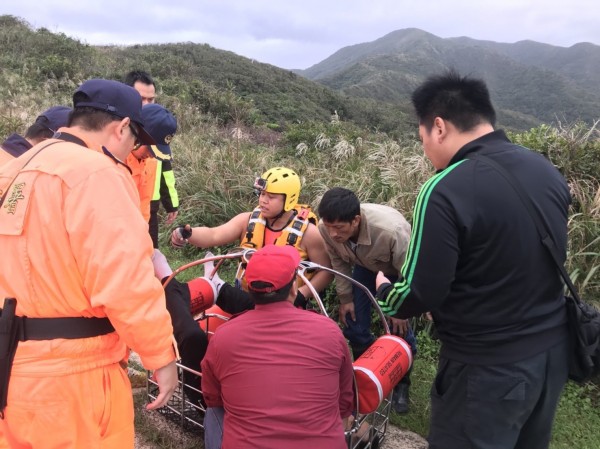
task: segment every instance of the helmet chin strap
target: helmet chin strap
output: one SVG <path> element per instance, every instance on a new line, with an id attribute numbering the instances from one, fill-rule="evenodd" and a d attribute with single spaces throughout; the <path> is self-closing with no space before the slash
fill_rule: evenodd
<path id="1" fill-rule="evenodd" d="M 280 218 L 283 216 L 286 211 L 283 209 L 282 208 L 281 212 L 271 219 L 271 224 L 269 224 L 269 228 L 274 223 Z M 285 228 L 285 225 L 284 226 Z"/>
<path id="2" fill-rule="evenodd" d="M 282 211 L 278 214 L 271 220 L 271 224 L 267 222 L 267 227 L 273 231 L 277 232 L 282 230 L 290 223 L 293 218 L 295 214 L 293 213 L 288 221 L 279 229 L 274 229 L 270 226 L 274 223 L 279 219 L 287 212 L 283 208 Z"/>

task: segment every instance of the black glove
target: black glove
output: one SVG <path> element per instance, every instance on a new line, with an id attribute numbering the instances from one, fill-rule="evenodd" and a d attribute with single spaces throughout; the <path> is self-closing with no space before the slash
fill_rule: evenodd
<path id="1" fill-rule="evenodd" d="M 294 302 L 294 306 L 298 308 L 305 309 L 307 308 L 308 301 L 305 297 L 301 292 L 299 289 L 296 298 Z"/>
<path id="2" fill-rule="evenodd" d="M 186 226 L 181 226 L 178 228 L 182 238 L 187 239 L 189 239 L 192 235 L 192 230 L 190 225 L 184 225 Z"/>

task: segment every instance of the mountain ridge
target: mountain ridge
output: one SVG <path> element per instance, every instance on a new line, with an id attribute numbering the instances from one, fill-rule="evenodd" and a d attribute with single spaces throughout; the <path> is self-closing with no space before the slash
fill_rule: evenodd
<path id="1" fill-rule="evenodd" d="M 408 28 L 391 32 L 376 40 L 342 48 L 317 64 L 296 73 L 345 94 L 382 101 L 408 102 L 411 91 L 429 75 L 453 68 L 464 74 L 483 78 L 487 83 L 502 121 L 522 129 L 544 122 L 583 120 L 590 123 L 597 118 L 600 99 L 600 46 L 583 42 L 567 47 L 560 47 L 524 39 L 512 44 L 462 37 L 442 38 L 416 28 Z"/>

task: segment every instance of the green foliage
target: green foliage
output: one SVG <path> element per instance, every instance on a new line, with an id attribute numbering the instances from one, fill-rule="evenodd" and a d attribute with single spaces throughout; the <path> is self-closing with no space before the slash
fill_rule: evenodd
<path id="1" fill-rule="evenodd" d="M 573 200 L 572 212 L 569 218 L 569 240 L 567 266 L 572 279 L 577 285 L 580 291 L 589 300 L 600 302 L 600 279 L 598 272 L 600 265 L 600 184 L 597 175 L 600 171 L 600 145 L 596 124 L 590 126 L 582 122 L 577 122 L 571 125 L 561 125 L 557 127 L 542 125 L 525 133 L 511 134 L 511 138 L 514 142 L 544 154 L 565 176 L 570 186 Z"/>
<path id="2" fill-rule="evenodd" d="M 17 132 L 24 127 L 23 121 L 18 117 L 7 115 L 0 114 L 0 136 L 8 136 L 13 133 Z"/>
<path id="3" fill-rule="evenodd" d="M 595 123 L 591 126 L 583 122 L 579 121 L 571 125 L 564 125 L 560 123 L 555 127 L 544 124 L 523 133 L 512 133 L 511 138 L 514 142 L 543 154 L 556 165 L 567 179 L 576 178 L 597 178 L 600 166 L 600 143 Z"/>
<path id="4" fill-rule="evenodd" d="M 556 414 L 551 445 L 550 449 L 597 449 L 600 436 L 600 415 L 596 398 L 598 397 L 598 387 L 593 384 L 587 384 L 582 386 L 569 382 L 566 386 Z"/>

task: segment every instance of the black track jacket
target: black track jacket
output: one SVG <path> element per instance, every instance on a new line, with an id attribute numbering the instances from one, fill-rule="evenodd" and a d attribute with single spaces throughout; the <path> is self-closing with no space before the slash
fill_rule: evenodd
<path id="1" fill-rule="evenodd" d="M 540 241 L 534 223 L 512 187 L 493 167 L 481 161 L 468 158 L 477 152 L 493 159 L 516 177 L 550 226 L 549 231 L 561 255 L 566 255 L 568 209 L 571 199 L 566 181 L 554 166 L 540 154 L 511 143 L 502 131 L 494 131 L 469 143 L 459 150 L 447 166 L 424 184 L 416 200 L 410 246 L 401 273 L 403 279 L 394 285 L 385 284 L 378 293 L 379 301 L 385 313 L 403 318 L 416 315 L 428 310 L 432 312 L 442 347 L 441 356 L 466 363 L 486 364 L 515 362 L 542 352 L 567 338 L 565 309 L 560 275 L 549 254 Z"/>

